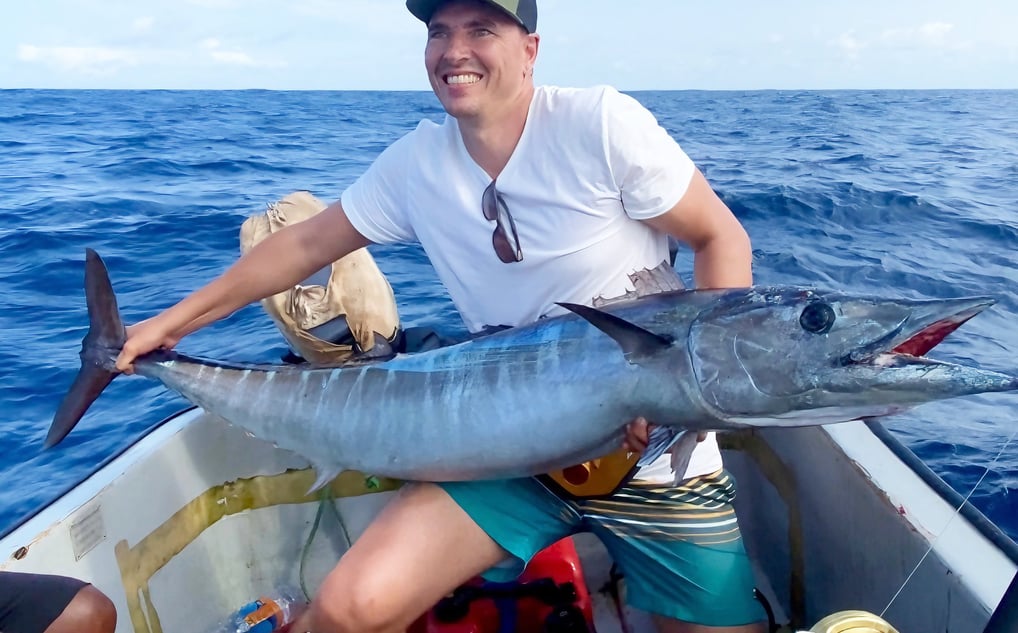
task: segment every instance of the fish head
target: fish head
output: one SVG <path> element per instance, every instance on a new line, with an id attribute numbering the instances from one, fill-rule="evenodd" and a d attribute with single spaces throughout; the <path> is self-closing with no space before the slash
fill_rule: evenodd
<path id="1" fill-rule="evenodd" d="M 968 394 L 1018 389 L 1018 379 L 1003 374 L 928 359 L 922 356 L 958 327 L 994 302 L 986 297 L 933 300 L 886 299 L 799 288 L 754 288 L 720 294 L 714 303 L 700 312 L 690 327 L 689 350 L 695 378 L 704 400 L 728 419 L 763 426 L 797 426 L 845 421 L 891 414 L 925 402 Z"/>

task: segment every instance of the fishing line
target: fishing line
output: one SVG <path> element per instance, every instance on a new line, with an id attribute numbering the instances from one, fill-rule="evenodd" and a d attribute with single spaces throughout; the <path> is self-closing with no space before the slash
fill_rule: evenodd
<path id="1" fill-rule="evenodd" d="M 317 512 L 312 526 L 301 552 L 298 573 L 300 588 L 305 597 L 309 602 L 312 598 L 312 594 L 307 589 L 305 577 L 305 569 L 308 556 L 319 527 L 325 508 L 330 508 L 342 531 L 346 542 L 347 550 L 352 546 L 352 541 L 344 520 L 336 504 L 331 485 L 320 490 Z"/>
<path id="2" fill-rule="evenodd" d="M 986 468 L 981 476 L 939 533 L 934 538 L 930 543 L 928 548 L 922 557 L 883 610 L 879 615 L 883 618 L 886 613 L 894 603 L 928 556 L 934 549 L 941 536 L 945 533 L 950 526 L 974 493 L 979 487 L 987 475 L 1013 440 L 1018 436 L 1018 430 L 1016 430 L 1005 443 L 998 453 Z"/>

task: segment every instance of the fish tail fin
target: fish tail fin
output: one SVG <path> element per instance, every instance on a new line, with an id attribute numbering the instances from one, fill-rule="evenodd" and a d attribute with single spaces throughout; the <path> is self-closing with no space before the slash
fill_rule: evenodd
<path id="1" fill-rule="evenodd" d="M 47 449 L 57 444 L 70 432 L 105 388 L 119 373 L 115 367 L 115 360 L 126 339 L 126 333 L 105 264 L 94 250 L 86 248 L 85 291 L 90 325 L 89 330 L 82 342 L 81 367 L 71 387 L 61 403 L 50 426 L 44 445 Z"/>

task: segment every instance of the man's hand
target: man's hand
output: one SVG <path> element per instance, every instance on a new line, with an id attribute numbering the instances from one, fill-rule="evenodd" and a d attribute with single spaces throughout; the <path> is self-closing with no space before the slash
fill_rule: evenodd
<path id="1" fill-rule="evenodd" d="M 164 330 L 158 316 L 140 322 L 126 328 L 127 339 L 116 361 L 116 366 L 119 371 L 128 374 L 134 374 L 133 364 L 136 358 L 157 349 L 172 349 L 180 340 L 180 336 L 172 336 Z"/>
<path id="2" fill-rule="evenodd" d="M 649 439 L 651 424 L 644 417 L 640 416 L 631 421 L 626 427 L 626 434 L 623 443 L 623 449 L 629 452 L 641 454 L 646 450 Z M 699 432 L 697 436 L 697 442 L 701 442 L 705 440 L 707 436 L 707 432 Z"/>
<path id="3" fill-rule="evenodd" d="M 623 449 L 629 452 L 638 453 L 643 453 L 646 449 L 649 438 L 650 425 L 646 419 L 641 416 L 630 422 L 626 427 L 626 432 L 623 444 Z"/>

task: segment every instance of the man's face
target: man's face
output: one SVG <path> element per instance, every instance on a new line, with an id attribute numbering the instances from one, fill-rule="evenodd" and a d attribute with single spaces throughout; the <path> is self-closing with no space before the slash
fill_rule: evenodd
<path id="1" fill-rule="evenodd" d="M 459 119 L 498 114 L 499 110 L 515 105 L 532 85 L 530 74 L 536 57 L 538 41 L 537 35 L 530 35 L 508 16 L 496 8 L 475 0 L 452 0 L 437 10 L 428 25 L 428 41 L 425 53 L 425 63 L 433 90 L 448 113 Z"/>

